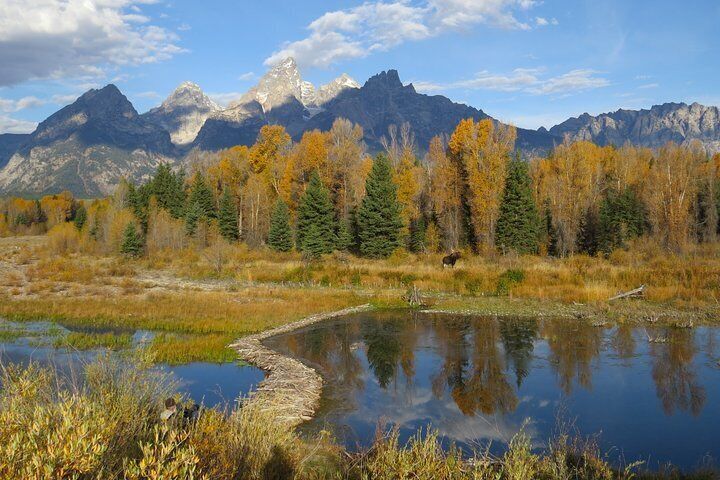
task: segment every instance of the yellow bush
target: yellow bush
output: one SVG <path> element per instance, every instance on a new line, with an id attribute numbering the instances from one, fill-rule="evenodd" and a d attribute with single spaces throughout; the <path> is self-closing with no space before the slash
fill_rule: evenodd
<path id="1" fill-rule="evenodd" d="M 48 233 L 48 246 L 51 252 L 57 254 L 63 254 L 76 252 L 79 250 L 80 242 L 80 234 L 72 223 L 62 223 L 54 226 Z"/>

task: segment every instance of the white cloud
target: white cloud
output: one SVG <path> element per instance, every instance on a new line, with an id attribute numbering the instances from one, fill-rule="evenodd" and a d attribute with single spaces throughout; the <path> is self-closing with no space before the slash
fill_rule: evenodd
<path id="1" fill-rule="evenodd" d="M 636 88 L 640 89 L 650 89 L 657 88 L 660 86 L 659 83 L 651 83 L 647 84 L 641 85 Z"/>
<path id="2" fill-rule="evenodd" d="M 81 94 L 67 94 L 61 95 L 59 94 L 52 97 L 52 102 L 61 105 L 65 105 L 73 103 Z"/>
<path id="3" fill-rule="evenodd" d="M 542 81 L 538 80 L 539 69 L 524 69 L 521 68 L 513 70 L 511 74 L 492 74 L 486 71 L 479 73 L 474 79 L 454 83 L 454 88 L 482 89 L 507 92 L 519 91 L 538 84 Z"/>
<path id="4" fill-rule="evenodd" d="M 177 35 L 161 27 L 150 24 L 150 18 L 139 13 L 138 5 L 153 2 L 150 0 L 3 0 L 0 6 L 0 86 L 16 84 L 33 78 L 46 78 L 75 77 L 83 75 L 102 75 L 111 66 L 151 63 L 165 60 L 183 51 L 177 44 Z"/>
<path id="5" fill-rule="evenodd" d="M 565 74 L 542 81 L 539 85 L 530 89 L 529 92 L 537 94 L 568 94 L 608 86 L 609 82 L 607 79 L 595 76 L 598 72 L 588 69 L 576 69 Z"/>
<path id="6" fill-rule="evenodd" d="M 485 90 L 505 92 L 522 92 L 535 95 L 571 94 L 581 91 L 603 87 L 609 85 L 609 81 L 604 78 L 597 76 L 598 72 L 588 69 L 577 69 L 561 75 L 548 77 L 544 75 L 544 70 L 539 68 L 518 68 L 507 74 L 499 74 L 486 71 L 480 72 L 473 79 L 459 81 L 443 85 L 430 82 L 418 82 L 413 84 L 419 91 L 430 92 L 456 89 Z"/>
<path id="7" fill-rule="evenodd" d="M 181 25 L 176 28 L 180 31 L 188 31 L 192 29 L 192 28 L 189 24 L 185 23 L 182 23 Z"/>
<path id="8" fill-rule="evenodd" d="M 238 76 L 238 80 L 243 81 L 247 81 L 254 80 L 256 77 L 255 73 L 251 71 L 252 72 L 247 72 L 242 74 Z"/>
<path id="9" fill-rule="evenodd" d="M 288 57 L 293 57 L 301 67 L 325 67 L 342 60 L 365 57 L 375 51 L 387 50 L 408 41 L 416 41 L 439 35 L 447 31 L 465 29 L 480 24 L 509 29 L 531 29 L 530 25 L 516 18 L 516 12 L 530 9 L 537 3 L 533 0 L 425 0 L 420 4 L 404 0 L 394 0 L 388 1 L 376 0 L 348 9 L 328 12 L 310 23 L 308 36 L 301 40 L 285 43 L 264 61 L 266 65 L 274 65 Z"/>
<path id="10" fill-rule="evenodd" d="M 144 91 L 146 92 L 141 92 L 134 95 L 136 97 L 141 98 L 156 99 L 161 98 L 161 96 L 158 92 L 152 91 Z"/>
<path id="11" fill-rule="evenodd" d="M 14 119 L 4 115 L 0 115 L 0 133 L 31 133 L 37 127 L 37 123 L 28 121 Z"/>
<path id="12" fill-rule="evenodd" d="M 547 19 L 543 17 L 536 17 L 535 20 L 536 25 L 540 27 L 545 26 L 552 25 L 554 26 L 559 24 L 558 20 L 554 18 L 548 19 Z"/>
<path id="13" fill-rule="evenodd" d="M 434 92 L 447 90 L 447 87 L 443 85 L 431 82 L 416 81 L 411 82 L 417 91 L 426 93 L 430 93 Z"/>
<path id="14" fill-rule="evenodd" d="M 48 102 L 33 96 L 27 96 L 16 100 L 0 98 L 0 111 L 8 113 L 20 111 L 29 108 L 37 107 L 43 105 Z"/>

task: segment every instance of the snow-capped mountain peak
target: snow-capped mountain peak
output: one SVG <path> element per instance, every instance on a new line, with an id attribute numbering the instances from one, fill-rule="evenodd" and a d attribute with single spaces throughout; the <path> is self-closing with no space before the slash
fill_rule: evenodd
<path id="1" fill-rule="evenodd" d="M 172 142 L 180 145 L 192 142 L 207 118 L 214 112 L 218 111 L 222 108 L 211 100 L 198 85 L 192 82 L 186 81 L 180 84 L 162 103 L 159 107 L 153 108 L 142 116 L 150 122 L 159 125 L 166 129 L 170 134 Z"/>

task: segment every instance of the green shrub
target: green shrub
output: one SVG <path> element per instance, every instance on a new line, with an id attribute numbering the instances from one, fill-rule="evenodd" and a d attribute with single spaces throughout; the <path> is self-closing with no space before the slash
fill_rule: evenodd
<path id="1" fill-rule="evenodd" d="M 515 269 L 508 269 L 499 277 L 496 286 L 496 295 L 501 296 L 505 296 L 509 294 L 512 287 L 523 282 L 525 275 L 523 270 Z"/>

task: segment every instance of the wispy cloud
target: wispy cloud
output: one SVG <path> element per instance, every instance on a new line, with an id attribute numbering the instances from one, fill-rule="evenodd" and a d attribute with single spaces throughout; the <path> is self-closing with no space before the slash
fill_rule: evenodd
<path id="1" fill-rule="evenodd" d="M 358 7 L 328 12 L 315 20 L 308 25 L 309 34 L 303 39 L 285 43 L 265 61 L 265 65 L 274 65 L 288 57 L 293 57 L 300 66 L 326 67 L 342 60 L 365 57 L 374 52 L 387 50 L 406 42 L 427 39 L 449 31 L 466 29 L 481 24 L 504 29 L 527 30 L 532 29 L 532 22 L 520 19 L 518 14 L 530 9 L 540 2 L 533 0 L 426 0 L 421 3 L 412 3 L 408 0 L 381 1 L 367 1 Z M 549 25 L 553 20 L 542 19 Z"/>
<path id="2" fill-rule="evenodd" d="M 544 69 L 536 68 L 518 68 L 509 73 L 499 74 L 486 71 L 480 72 L 470 79 L 444 84 L 420 81 L 412 84 L 420 91 L 427 92 L 434 92 L 457 89 L 480 90 L 486 90 L 504 92 L 521 92 L 534 95 L 554 95 L 561 94 L 565 95 L 607 86 L 611 83 L 605 78 L 599 76 L 599 72 L 589 69 L 576 69 L 557 76 L 545 76 Z"/>
<path id="3" fill-rule="evenodd" d="M 642 85 L 641 85 L 636 88 L 640 89 L 650 89 L 657 88 L 660 86 L 659 83 L 650 83 Z"/>
<path id="4" fill-rule="evenodd" d="M 238 80 L 243 81 L 248 81 L 253 80 L 257 77 L 255 73 L 251 71 L 252 72 L 247 72 L 242 74 L 238 76 Z"/>
<path id="5" fill-rule="evenodd" d="M 46 101 L 33 96 L 27 96 L 16 100 L 0 98 L 0 111 L 8 113 L 17 112 L 26 109 L 41 106 L 47 103 Z"/>
<path id="6" fill-rule="evenodd" d="M 231 102 L 238 99 L 243 95 L 239 92 L 225 92 L 223 93 L 207 93 L 208 97 L 212 99 L 216 103 L 222 106 L 227 106 Z"/>
<path id="7" fill-rule="evenodd" d="M 551 25 L 555 26 L 559 24 L 558 20 L 554 18 L 546 19 L 548 18 L 540 17 L 536 17 L 535 20 L 535 24 L 540 27 L 545 26 Z"/>
<path id="8" fill-rule="evenodd" d="M 14 119 L 8 116 L 0 115 L 0 133 L 30 133 L 37 127 L 37 123 L 28 121 Z"/>

